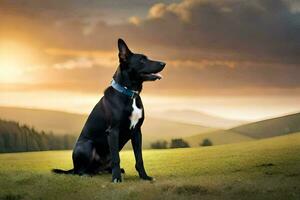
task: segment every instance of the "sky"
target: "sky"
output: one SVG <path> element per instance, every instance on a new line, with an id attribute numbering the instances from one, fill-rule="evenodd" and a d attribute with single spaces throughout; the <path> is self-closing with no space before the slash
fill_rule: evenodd
<path id="1" fill-rule="evenodd" d="M 64 110 L 73 112 L 88 113 L 90 108 L 99 100 L 104 89 L 109 85 L 112 75 L 118 66 L 117 49 L 117 38 L 123 38 L 133 52 L 144 53 L 150 58 L 164 61 L 168 64 L 163 72 L 164 78 L 160 81 L 145 84 L 143 94 L 151 111 L 161 109 L 193 109 L 229 118 L 253 120 L 299 111 L 300 87 L 300 4 L 298 0 L 139 0 L 118 0 L 114 1 L 92 0 L 68 0 L 64 1 L 54 0 L 0 0 L 0 105 L 4 105 Z M 85 106 L 80 107 L 76 106 L 76 99 Z"/>

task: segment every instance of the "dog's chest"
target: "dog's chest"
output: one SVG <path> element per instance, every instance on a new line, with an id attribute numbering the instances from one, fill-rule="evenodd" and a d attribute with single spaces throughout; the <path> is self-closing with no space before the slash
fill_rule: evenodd
<path id="1" fill-rule="evenodd" d="M 132 105 L 132 109 L 133 109 L 130 118 L 129 116 L 130 121 L 130 125 L 129 129 L 134 129 L 140 118 L 141 120 L 142 116 L 142 109 L 138 108 L 136 104 L 136 100 L 134 97 Z"/>

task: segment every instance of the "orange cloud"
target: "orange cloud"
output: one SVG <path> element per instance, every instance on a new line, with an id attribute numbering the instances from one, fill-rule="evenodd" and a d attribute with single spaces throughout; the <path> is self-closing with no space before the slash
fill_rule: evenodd
<path id="1" fill-rule="evenodd" d="M 142 20 L 138 17 L 137 16 L 133 16 L 128 19 L 129 23 L 136 25 L 140 25 L 140 24 Z"/>
<path id="2" fill-rule="evenodd" d="M 48 55 L 59 56 L 70 56 L 85 57 L 89 57 L 93 58 L 98 57 L 110 57 L 115 56 L 115 52 L 113 51 L 102 51 L 98 50 L 96 51 L 88 50 L 90 51 L 80 50 L 67 49 L 51 48 L 47 48 L 49 49 L 45 49 L 45 53 L 50 54 Z"/>
<path id="3" fill-rule="evenodd" d="M 53 65 L 54 68 L 59 69 L 66 69 L 70 70 L 76 68 L 91 68 L 96 66 L 107 67 L 115 67 L 117 66 L 117 62 L 116 59 L 106 58 L 108 57 L 96 58 L 79 57 L 77 58 L 71 59 L 61 63 L 57 63 Z"/>
<path id="4" fill-rule="evenodd" d="M 181 66 L 188 67 L 204 68 L 208 68 L 218 66 L 224 66 L 232 69 L 237 67 L 238 62 L 234 61 L 214 60 L 210 60 L 205 59 L 197 61 L 189 60 L 171 60 L 167 61 L 168 65 L 176 67 L 183 67 Z"/>
<path id="5" fill-rule="evenodd" d="M 71 59 L 69 59 L 63 62 L 61 62 L 53 64 L 54 69 L 65 69 L 70 70 L 76 68 L 91 68 L 96 66 L 107 67 L 116 67 L 118 63 L 116 52 L 110 51 L 87 51 L 79 50 L 65 49 L 61 49 L 49 48 L 51 49 L 46 49 L 45 51 L 48 55 L 57 56 L 63 56 L 74 57 Z"/>

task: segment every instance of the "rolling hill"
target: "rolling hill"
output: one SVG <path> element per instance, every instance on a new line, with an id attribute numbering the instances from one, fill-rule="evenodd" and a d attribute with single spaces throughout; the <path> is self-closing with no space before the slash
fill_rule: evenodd
<path id="1" fill-rule="evenodd" d="M 27 124 L 31 126 L 34 126 L 37 130 L 52 131 L 56 134 L 79 134 L 85 121 L 87 117 L 86 115 L 75 114 L 71 113 L 56 111 L 37 109 L 32 109 L 12 107 L 0 107 L 0 118 L 8 120 L 12 120 Z"/>
<path id="2" fill-rule="evenodd" d="M 121 151 L 121 165 L 126 171 L 123 184 L 111 184 L 111 175 L 107 174 L 90 177 L 83 177 L 67 175 L 54 175 L 49 171 L 53 168 L 71 169 L 72 165 L 71 151 L 55 151 L 28 153 L 21 153 L 0 154 L 0 199 L 20 199 L 24 200 L 41 199 L 47 200 L 62 199 L 71 199 L 75 200 L 84 199 L 98 199 L 113 200 L 117 199 L 132 200 L 138 199 L 157 200 L 180 199 L 178 200 L 195 199 L 209 200 L 214 199 L 229 200 L 233 199 L 254 200 L 264 200 L 283 199 L 296 200 L 300 199 L 300 133 L 243 143 L 217 146 L 205 148 L 171 149 L 165 150 L 144 150 L 144 165 L 150 176 L 154 176 L 157 180 L 151 183 L 139 180 L 134 167 L 134 157 L 132 151 Z"/>
<path id="3" fill-rule="evenodd" d="M 247 124 L 230 129 L 229 130 L 252 138 L 259 139 L 271 137 L 279 136 L 296 132 L 300 131 L 300 113 L 296 113 L 294 114 L 288 115 L 256 122 Z"/>
<path id="4" fill-rule="evenodd" d="M 83 115 L 63 112 L 37 109 L 18 108 L 12 107 L 0 107 L 0 118 L 4 119 L 17 121 L 23 123 L 33 126 L 38 130 L 51 131 L 56 134 L 70 134 L 78 136 L 87 118 L 87 115 Z M 209 128 L 198 125 L 194 125 L 180 122 L 176 122 L 168 120 L 146 117 L 143 127 L 143 137 L 145 141 L 145 147 L 152 141 L 159 139 L 169 139 L 173 137 L 184 137 L 194 135 L 205 130 L 209 130 Z"/>
<path id="5" fill-rule="evenodd" d="M 191 110 L 168 110 L 168 111 L 160 113 L 154 116 L 157 118 L 166 119 L 174 121 L 192 124 L 195 124 L 208 127 L 217 128 L 227 129 L 233 127 L 243 124 L 248 123 L 245 121 L 227 119 L 220 117 L 211 115 L 197 111 Z"/>
<path id="6" fill-rule="evenodd" d="M 215 129 L 217 130 L 205 131 L 202 133 L 184 138 L 189 144 L 190 146 L 195 147 L 199 146 L 199 145 L 204 139 L 208 139 L 215 145 L 229 144 L 234 143 L 243 142 L 255 140 L 255 139 L 252 138 L 229 130 L 221 130 Z"/>
<path id="7" fill-rule="evenodd" d="M 191 146 L 199 146 L 200 142 L 207 138 L 211 140 L 214 145 L 234 143 L 266 138 L 280 136 L 293 133 L 300 131 L 300 113 L 295 113 L 297 114 L 293 114 L 275 118 L 260 121 L 243 125 L 229 129 L 225 130 L 221 130 L 215 129 L 217 130 L 204 131 L 199 134 L 185 138 Z"/>

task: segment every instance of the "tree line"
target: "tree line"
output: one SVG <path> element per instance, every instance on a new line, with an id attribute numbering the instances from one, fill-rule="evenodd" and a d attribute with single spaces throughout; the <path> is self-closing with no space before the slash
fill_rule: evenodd
<path id="1" fill-rule="evenodd" d="M 176 139 L 171 139 L 170 145 L 166 140 L 159 140 L 151 143 L 150 146 L 153 149 L 159 149 L 176 148 L 186 148 L 190 147 L 189 143 L 181 138 L 174 138 Z M 213 144 L 211 140 L 207 138 L 205 138 L 201 143 L 200 141 L 199 146 L 204 146 L 202 147 L 208 146 L 212 146 Z"/>
<path id="2" fill-rule="evenodd" d="M 34 151 L 55 150 L 59 150 L 72 149 L 74 144 L 75 144 L 76 138 L 75 136 L 64 134 L 66 135 L 55 135 L 52 133 L 46 133 L 43 131 L 38 131 L 33 128 L 26 125 L 21 125 L 17 122 L 11 121 L 0 120 L 0 153 L 9 152 L 19 152 Z"/>

